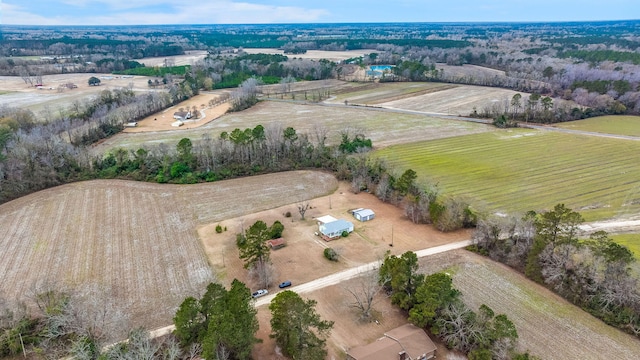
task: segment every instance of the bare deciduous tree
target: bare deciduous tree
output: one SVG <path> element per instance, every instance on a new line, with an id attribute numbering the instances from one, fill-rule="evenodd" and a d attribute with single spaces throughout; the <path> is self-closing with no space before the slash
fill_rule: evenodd
<path id="1" fill-rule="evenodd" d="M 373 314 L 371 314 L 375 296 L 379 293 L 382 288 L 379 281 L 379 275 L 378 271 L 371 271 L 362 274 L 357 278 L 356 285 L 343 288 L 352 295 L 352 300 L 349 304 L 349 306 L 357 309 L 360 314 L 362 320 L 370 320 Z"/>
<path id="2" fill-rule="evenodd" d="M 263 288 L 267 288 L 274 284 L 276 276 L 276 272 L 275 268 L 269 260 L 268 262 L 256 262 L 249 270 L 249 277 L 255 282 L 258 287 Z"/>
<path id="3" fill-rule="evenodd" d="M 301 217 L 301 220 L 305 220 L 305 214 L 309 208 L 310 207 L 310 203 L 305 201 L 306 202 L 299 203 L 297 204 L 297 208 L 299 213 Z"/>

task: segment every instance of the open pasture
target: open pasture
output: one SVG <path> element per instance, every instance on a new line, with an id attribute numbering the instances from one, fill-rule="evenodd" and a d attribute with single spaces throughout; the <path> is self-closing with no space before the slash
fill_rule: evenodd
<path id="1" fill-rule="evenodd" d="M 617 243 L 625 246 L 631 250 L 634 254 L 636 258 L 640 260 L 640 234 L 636 233 L 631 234 L 620 234 L 610 235 L 611 238 Z"/>
<path id="2" fill-rule="evenodd" d="M 462 292 L 464 302 L 476 311 L 483 303 L 494 310 L 496 314 L 505 313 L 516 327 L 519 336 L 518 347 L 520 351 L 527 351 L 543 359 L 569 360 L 574 359 L 635 359 L 640 352 L 640 340 L 609 326 L 545 288 L 527 279 L 522 275 L 503 265 L 464 250 L 456 250 L 420 259 L 421 268 L 430 273 L 444 270 L 452 275 L 454 286 Z"/>
<path id="3" fill-rule="evenodd" d="M 410 168 L 416 171 L 420 179 L 437 183 L 442 194 L 467 196 L 476 208 L 499 212 L 524 212 L 530 210 L 546 210 L 558 203 L 563 203 L 582 214 L 588 221 L 636 214 L 640 209 L 640 165 L 632 154 L 640 153 L 640 142 L 551 132 L 515 129 L 394 146 L 380 150 L 377 154 L 400 172 Z"/>
<path id="4" fill-rule="evenodd" d="M 270 101 L 264 101 L 248 110 L 236 113 L 229 113 L 196 129 L 148 133 L 133 133 L 119 134 L 104 141 L 93 149 L 97 153 L 102 154 L 110 149 L 122 147 L 134 150 L 142 146 L 163 142 L 175 147 L 181 138 L 187 137 L 196 142 L 205 134 L 216 140 L 223 131 L 231 132 L 235 128 L 252 128 L 260 124 L 267 128 L 271 126 L 292 127 L 300 134 L 308 134 L 312 140 L 316 126 L 327 129 L 328 143 L 334 144 L 340 142 L 340 132 L 346 129 L 359 129 L 373 141 L 374 147 L 383 147 L 388 145 L 476 133 L 490 131 L 494 131 L 493 127 L 469 122 L 438 119 L 422 115 L 397 113 L 371 108 L 317 105 Z"/>
<path id="5" fill-rule="evenodd" d="M 640 116 L 617 116 L 611 115 L 613 116 L 604 116 L 556 124 L 553 126 L 559 128 L 584 131 L 595 132 L 610 134 L 632 136 L 636 136 L 640 137 Z"/>
<path id="6" fill-rule="evenodd" d="M 0 206 L 0 229 L 4 230 L 0 242 L 0 275 L 0 294 L 8 299 L 25 300 L 34 293 L 37 283 L 54 283 L 79 289 L 85 286 L 97 286 L 106 290 L 107 295 L 126 313 L 131 315 L 131 325 L 151 328 L 165 325 L 171 321 L 177 307 L 185 297 L 198 294 L 215 278 L 198 237 L 197 226 L 324 195 L 334 190 L 337 186 L 335 178 L 329 174 L 306 171 L 299 171 L 194 185 L 166 185 L 114 180 L 100 180 L 74 183 L 38 192 L 4 204 Z"/>

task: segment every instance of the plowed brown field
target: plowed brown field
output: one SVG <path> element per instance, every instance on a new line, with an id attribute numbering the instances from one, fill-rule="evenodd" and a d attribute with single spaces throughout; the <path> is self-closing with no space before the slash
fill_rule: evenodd
<path id="1" fill-rule="evenodd" d="M 167 185 L 111 180 L 86 181 L 62 186 L 29 195 L 0 206 L 0 250 L 0 294 L 9 299 L 24 300 L 31 296 L 38 283 L 48 282 L 76 288 L 85 285 L 98 286 L 107 290 L 125 312 L 130 314 L 132 325 L 153 328 L 170 323 L 177 306 L 186 296 L 198 294 L 214 277 L 198 238 L 196 226 L 327 194 L 335 189 L 337 184 L 333 176 L 321 172 L 300 171 L 267 175 L 196 185 Z"/>

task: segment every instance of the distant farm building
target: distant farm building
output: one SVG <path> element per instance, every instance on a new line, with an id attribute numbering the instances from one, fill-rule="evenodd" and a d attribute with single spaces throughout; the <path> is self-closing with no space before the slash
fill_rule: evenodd
<path id="1" fill-rule="evenodd" d="M 345 220 L 339 219 L 331 222 L 323 223 L 319 226 L 319 230 L 325 240 L 329 241 L 337 238 L 341 237 L 344 232 L 351 233 L 354 229 L 354 225 L 350 222 Z"/>
<path id="2" fill-rule="evenodd" d="M 384 336 L 374 342 L 367 345 L 356 347 L 347 351 L 347 360 L 423 360 L 435 358 L 436 347 L 424 330 L 412 324 L 406 324 L 385 333 Z"/>
<path id="3" fill-rule="evenodd" d="M 356 219 L 363 222 L 368 221 L 374 219 L 375 215 L 375 213 L 370 209 L 359 208 L 359 209 L 352 210 L 351 212 Z"/>
<path id="4" fill-rule="evenodd" d="M 386 76 L 392 74 L 394 66 L 392 65 L 371 65 L 367 71 L 366 69 L 366 75 L 369 77 L 378 79 Z"/>
<path id="5" fill-rule="evenodd" d="M 286 246 L 286 243 L 284 239 L 282 238 L 277 238 L 279 239 L 275 239 L 269 240 L 268 239 L 267 244 L 272 250 L 276 250 Z"/>

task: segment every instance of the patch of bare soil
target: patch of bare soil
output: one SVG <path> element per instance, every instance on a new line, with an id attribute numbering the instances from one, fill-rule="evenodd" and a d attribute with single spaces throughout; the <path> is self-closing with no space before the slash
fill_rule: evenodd
<path id="1" fill-rule="evenodd" d="M 341 183 L 337 191 L 330 195 L 317 198 L 310 201 L 310 208 L 305 215 L 306 219 L 301 221 L 297 208 L 297 203 L 205 225 L 198 229 L 199 236 L 211 265 L 224 284 L 229 284 L 235 278 L 250 284 L 235 244 L 236 234 L 246 229 L 258 220 L 265 221 L 269 226 L 278 219 L 285 227 L 283 237 L 287 243 L 286 247 L 271 252 L 271 258 L 278 275 L 274 286 L 269 291 L 276 291 L 278 282 L 290 280 L 296 285 L 355 266 L 382 259 L 387 251 L 399 255 L 407 251 L 428 248 L 470 238 L 471 233 L 467 230 L 450 233 L 441 233 L 430 226 L 411 223 L 396 206 L 380 202 L 374 195 L 365 193 L 355 194 L 350 191 L 347 183 Z M 327 242 L 314 234 L 319 230 L 315 218 L 328 214 L 354 223 L 355 231 L 347 237 Z M 358 222 L 348 211 L 357 208 L 372 208 L 376 214 L 375 219 L 367 222 Z M 339 262 L 331 262 L 324 258 L 323 252 L 326 247 L 334 248 L 340 255 Z M 217 224 L 228 230 L 220 234 L 214 233 Z M 291 217 L 285 217 L 287 212 L 292 213 Z"/>

